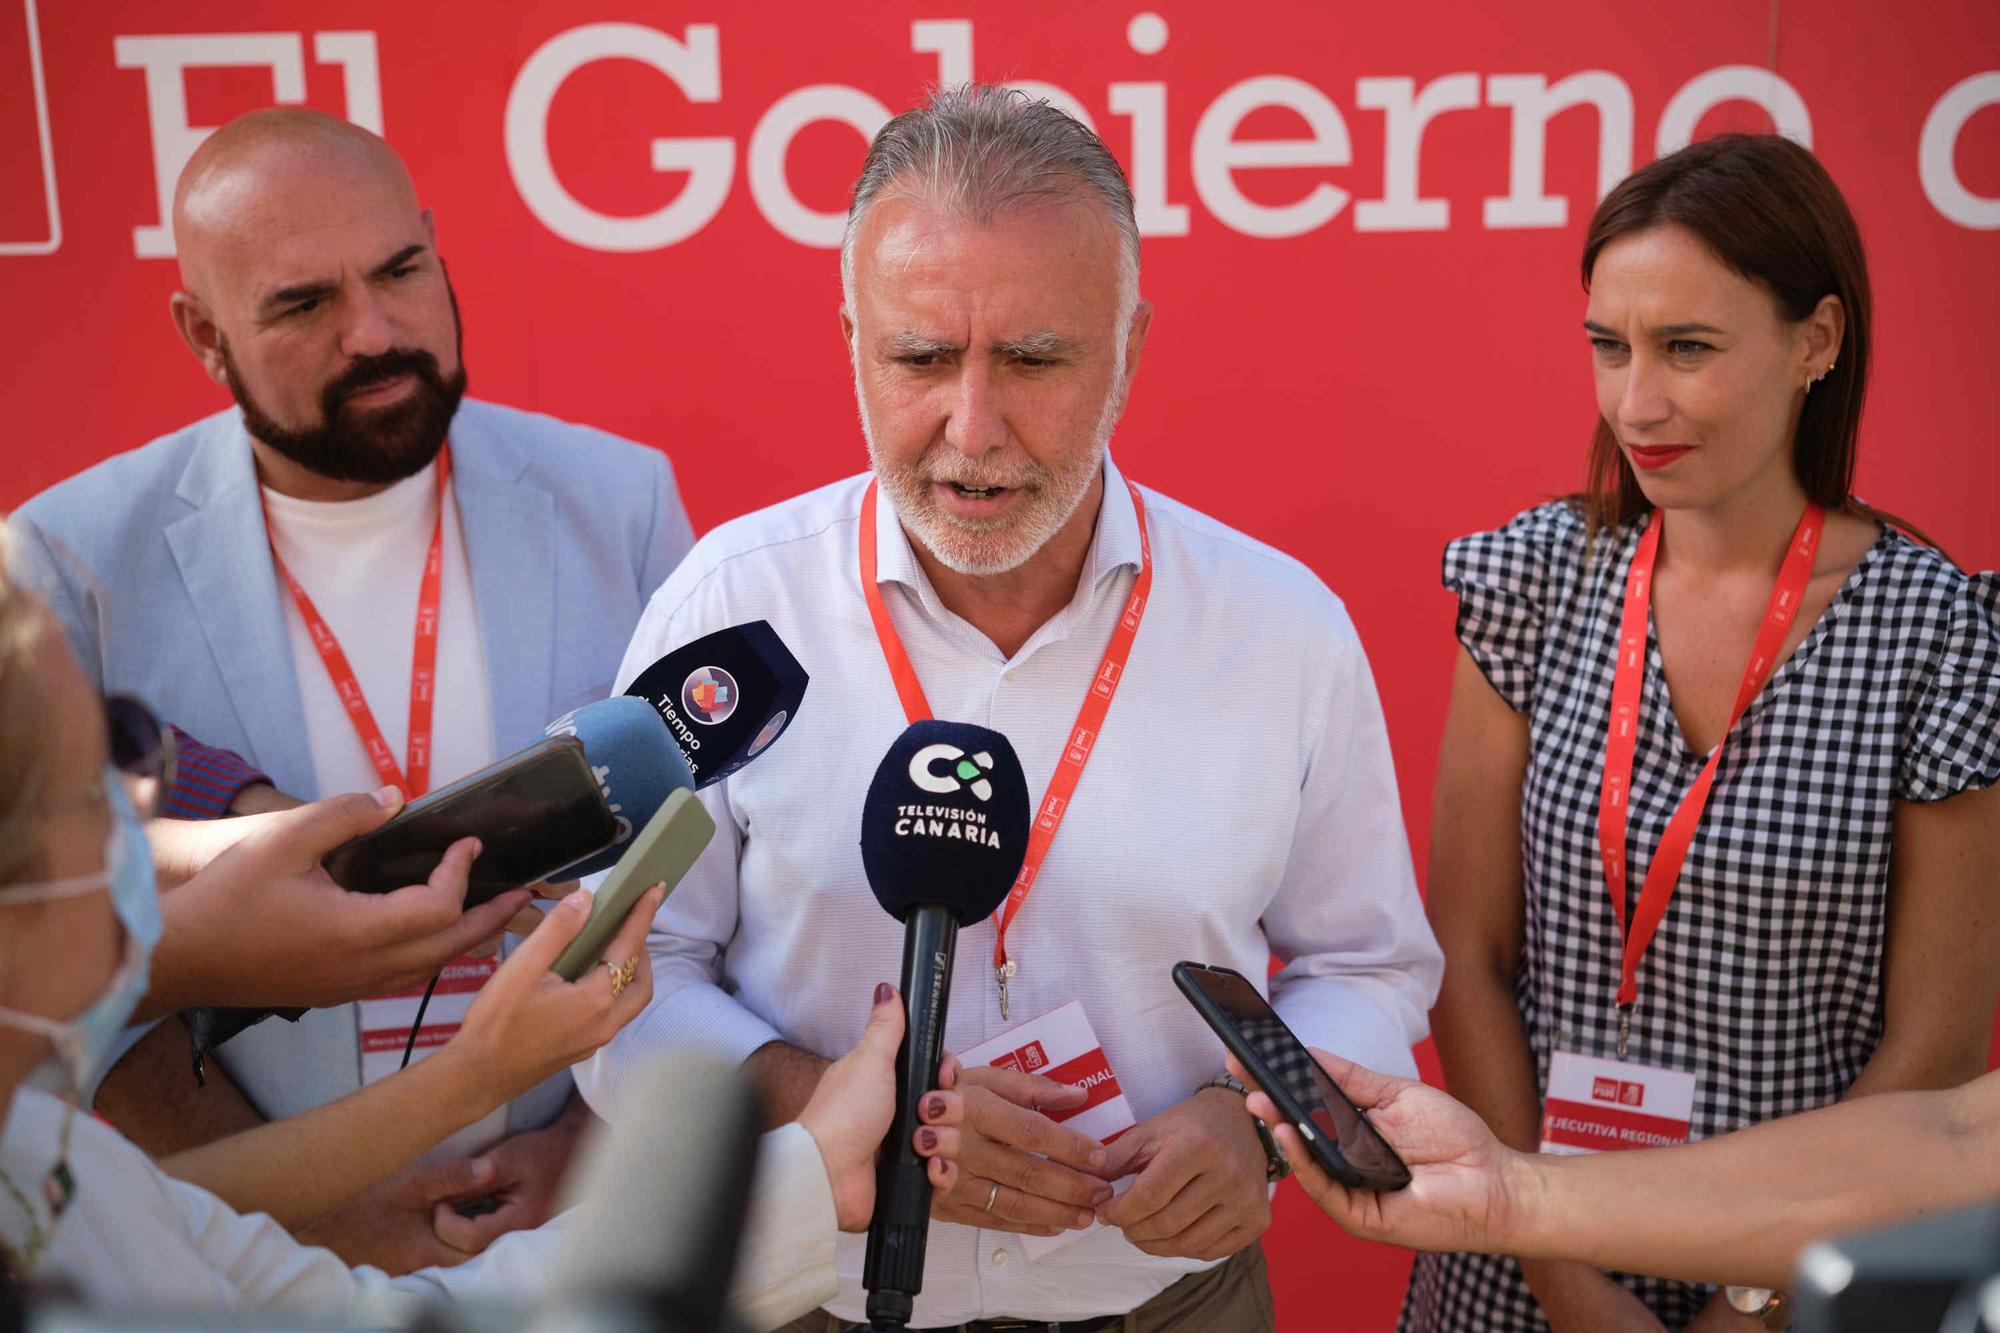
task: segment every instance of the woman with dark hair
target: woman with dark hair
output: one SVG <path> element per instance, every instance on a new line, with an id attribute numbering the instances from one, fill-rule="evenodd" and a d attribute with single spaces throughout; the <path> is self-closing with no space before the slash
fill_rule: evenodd
<path id="1" fill-rule="evenodd" d="M 1966 573 L 1853 496 L 1852 477 L 1870 354 L 1870 294 L 1860 238 L 1838 189 L 1809 152 L 1779 137 L 1734 135 L 1702 142 L 1637 171 L 1605 198 L 1590 227 L 1581 261 L 1599 413 L 1586 491 L 1447 546 L 1443 582 L 1459 596 L 1458 658 L 1437 782 L 1428 908 L 1449 963 L 1433 1026 L 1449 1085 L 1512 1148 L 1576 1151 L 1705 1138 L 1865 1092 L 1954 1086 L 1983 1071 L 2000 982 L 2000 665 L 2000 577 Z M 1782 1294 L 1607 1274 L 1578 1264 L 1471 1255 L 1419 1256 L 1402 1322 L 1409 1331 L 1781 1327 Z"/>

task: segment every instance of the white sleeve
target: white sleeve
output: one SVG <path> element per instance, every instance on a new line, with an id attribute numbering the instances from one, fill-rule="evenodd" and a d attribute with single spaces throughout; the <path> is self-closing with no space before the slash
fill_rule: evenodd
<path id="1" fill-rule="evenodd" d="M 429 1268 L 395 1279 L 376 1267 L 350 1266 L 331 1250 L 302 1244 L 266 1214 L 243 1215 L 201 1188 L 163 1176 L 159 1177 L 183 1219 L 189 1242 L 236 1294 L 243 1308 L 323 1318 L 345 1313 L 400 1319 L 417 1297 L 513 1304 L 538 1301 L 565 1228 L 560 1218 L 541 1228 L 504 1235 L 478 1257 L 452 1268 Z"/>
<path id="2" fill-rule="evenodd" d="M 1262 920 L 1271 946 L 1286 965 L 1271 980 L 1273 1007 L 1302 1040 L 1382 1072 L 1412 1078 L 1418 1076 L 1410 1047 L 1424 1037 L 1443 971 L 1443 956 L 1425 917 L 1415 880 L 1384 718 L 1360 638 L 1343 613 L 1339 619 L 1317 743 L 1308 757 L 1297 826 L 1285 874 Z"/>
<path id="3" fill-rule="evenodd" d="M 739 1248 L 730 1295 L 731 1306 L 752 1329 L 774 1329 L 813 1310 L 838 1293 L 835 1267 L 836 1220 L 829 1179 L 817 1145 L 805 1128 L 795 1122 L 764 1136 L 760 1142 L 746 1229 Z M 377 1287 L 518 1310 L 539 1304 L 547 1294 L 547 1283 L 574 1214 L 566 1214 L 538 1229 L 504 1235 L 478 1257 L 456 1267 L 427 1269 L 391 1281 L 373 1269 L 356 1270 L 357 1292 L 372 1313 L 387 1313 L 379 1299 L 371 1300 Z"/>
<path id="4" fill-rule="evenodd" d="M 773 1329 L 810 1312 L 838 1294 L 839 1283 L 835 1270 L 836 1217 L 829 1178 L 816 1142 L 801 1124 L 794 1122 L 762 1136 L 746 1233 L 740 1245 L 730 1304 L 753 1329 Z"/>
<path id="5" fill-rule="evenodd" d="M 216 1274 L 237 1293 L 243 1307 L 314 1315 L 350 1305 L 365 1288 L 367 1273 L 384 1283 L 387 1277 L 372 1269 L 354 1270 L 330 1250 L 303 1245 L 266 1214 L 241 1214 L 204 1189 L 160 1174 L 159 1182 L 182 1219 L 188 1242 Z"/>

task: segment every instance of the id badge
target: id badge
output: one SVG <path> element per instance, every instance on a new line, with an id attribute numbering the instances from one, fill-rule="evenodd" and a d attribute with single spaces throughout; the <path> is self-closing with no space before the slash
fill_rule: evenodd
<path id="1" fill-rule="evenodd" d="M 363 999 L 356 1004 L 360 1084 L 365 1087 L 391 1075 L 403 1067 L 403 1055 L 424 994 L 423 984 L 402 992 Z M 444 1045 L 456 1032 L 481 987 L 498 970 L 499 958 L 459 957 L 445 966 L 423 1015 L 410 1056 L 413 1065 Z"/>
<path id="2" fill-rule="evenodd" d="M 1089 1098 L 1080 1108 L 1050 1113 L 1048 1118 L 1108 1144 L 1135 1125 L 1136 1119 L 1079 999 L 1071 1001 L 965 1051 L 959 1058 L 965 1068 L 992 1066 L 1032 1074 L 1085 1089 Z M 1094 1223 L 1088 1228 L 1062 1231 L 1053 1237 L 1025 1235 L 1018 1238 L 1028 1260 L 1038 1259 L 1103 1229 L 1103 1223 Z M 1114 1190 L 1122 1194 L 1132 1177 L 1114 1183 Z"/>
<path id="3" fill-rule="evenodd" d="M 1587 1055 L 1559 1048 L 1553 1053 L 1541 1129 L 1541 1152 L 1571 1155 L 1688 1143 L 1698 1078 L 1693 1073 L 1634 1061 Z"/>

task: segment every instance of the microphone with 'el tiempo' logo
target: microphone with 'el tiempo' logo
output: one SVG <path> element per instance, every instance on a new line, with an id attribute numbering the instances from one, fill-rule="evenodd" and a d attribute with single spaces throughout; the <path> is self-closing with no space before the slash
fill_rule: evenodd
<path id="1" fill-rule="evenodd" d="M 579 740 L 602 795 L 616 822 L 616 835 L 611 844 L 553 873 L 549 878 L 558 881 L 577 879 L 611 868 L 621 858 L 635 836 L 676 790 L 693 788 L 694 777 L 664 719 L 642 700 L 616 696 L 591 702 L 550 723 L 543 731 L 547 737 L 574 736 Z"/>
<path id="2" fill-rule="evenodd" d="M 911 725 L 893 744 L 871 783 L 864 806 L 861 843 L 865 873 L 879 904 L 907 927 L 900 985 L 908 1023 L 896 1066 L 896 1113 L 878 1162 L 876 1203 L 868 1238 L 863 1278 L 872 1328 L 906 1328 L 922 1283 L 932 1193 L 924 1161 L 914 1149 L 919 1099 L 935 1085 L 941 1058 L 956 936 L 961 926 L 984 920 L 1004 901 L 1024 861 L 1031 806 L 1020 762 L 1004 735 L 979 726 L 928 720 Z"/>
<path id="3" fill-rule="evenodd" d="M 669 652 L 639 674 L 623 693 L 646 700 L 658 712 L 688 763 L 699 790 L 742 767 L 771 746 L 797 713 L 810 677 L 767 621 L 755 620 L 704 635 Z"/>

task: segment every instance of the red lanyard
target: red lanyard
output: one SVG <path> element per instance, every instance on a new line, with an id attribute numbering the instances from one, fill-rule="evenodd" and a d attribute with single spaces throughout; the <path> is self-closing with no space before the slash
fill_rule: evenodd
<path id="1" fill-rule="evenodd" d="M 1127 480 L 1141 535 L 1142 564 L 1129 598 L 1087 692 L 1069 740 L 1033 822 L 1023 865 L 1002 909 L 997 928 L 994 961 L 1001 1016 L 1008 1016 L 1007 983 L 1019 970 L 1006 952 L 1006 933 L 1029 894 L 1038 871 L 1061 824 L 1122 676 L 1144 613 L 1153 573 L 1143 502 L 1135 485 Z M 877 635 L 907 718 L 912 724 L 934 716 L 888 612 L 877 583 L 876 483 L 871 479 L 864 496 L 859 526 L 861 582 Z"/>
<path id="2" fill-rule="evenodd" d="M 1723 748 L 1720 742 L 1675 810 L 1648 867 L 1629 934 L 1626 921 L 1626 823 L 1644 674 L 1652 576 L 1660 540 L 1661 516 L 1656 509 L 1642 537 L 1628 573 L 1620 630 L 1598 820 L 1600 850 L 1617 926 L 1624 941 L 1621 983 L 1616 997 L 1621 1010 L 1620 1058 L 1624 1058 L 1624 1024 L 1637 997 L 1638 965 L 1663 918 L 1711 790 Z M 1724 733 L 1725 738 L 1767 680 L 1802 603 L 1825 522 L 1825 509 L 1809 503 L 1791 538 Z"/>
<path id="3" fill-rule="evenodd" d="M 437 456 L 437 513 L 419 591 L 412 658 L 407 743 L 407 771 L 400 768 L 366 700 L 357 677 L 333 633 L 305 591 L 288 570 L 272 541 L 273 557 L 340 698 L 382 782 L 400 788 L 407 800 L 427 793 L 430 778 L 433 704 L 439 621 L 443 508 L 450 472 L 448 445 Z M 269 539 L 268 508 L 265 517 Z"/>

